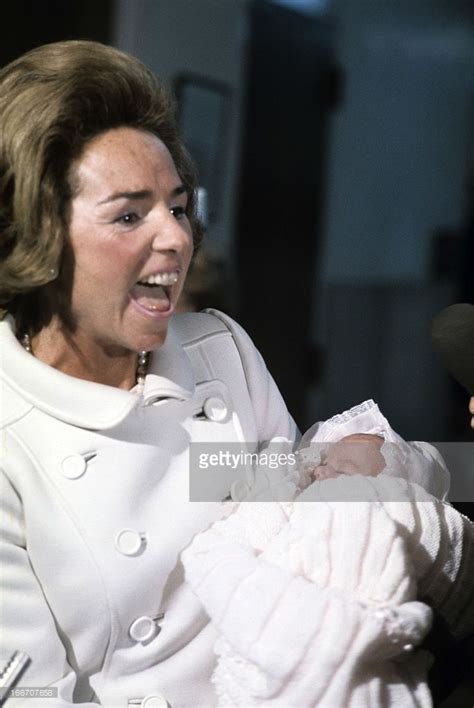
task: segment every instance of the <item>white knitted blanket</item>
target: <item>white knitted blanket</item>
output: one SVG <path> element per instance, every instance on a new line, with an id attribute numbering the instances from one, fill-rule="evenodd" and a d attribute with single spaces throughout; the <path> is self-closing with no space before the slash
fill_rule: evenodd
<path id="1" fill-rule="evenodd" d="M 223 519 L 196 537 L 182 555 L 187 579 L 220 633 L 215 647 L 217 663 L 213 678 L 220 706 L 288 708 L 416 707 L 432 706 L 426 678 L 431 656 L 419 646 L 431 626 L 432 610 L 440 613 L 453 636 L 459 637 L 474 629 L 474 536 L 472 524 L 449 505 L 428 495 L 421 486 L 391 474 L 374 478 L 358 476 L 315 483 L 294 501 L 254 502 L 227 505 Z M 423 445 L 415 449 L 430 467 L 438 489 L 445 473 L 438 456 Z M 345 482 L 362 494 L 364 501 L 334 501 L 334 486 Z M 269 485 L 257 477 L 255 487 L 258 496 Z M 408 501 L 385 501 L 402 492 Z M 422 469 L 417 481 L 430 479 L 430 472 Z M 279 489 L 288 489 L 288 476 L 283 475 Z M 342 436 L 348 435 L 347 418 L 342 421 Z M 366 420 L 364 432 L 372 432 Z"/>

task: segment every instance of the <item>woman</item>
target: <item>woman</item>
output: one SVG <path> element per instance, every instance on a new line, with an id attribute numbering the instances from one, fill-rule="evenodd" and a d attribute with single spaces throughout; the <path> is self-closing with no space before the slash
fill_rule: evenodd
<path id="1" fill-rule="evenodd" d="M 165 697 L 174 706 L 211 706 L 215 697 L 208 679 L 212 664 L 213 631 L 198 601 L 183 584 L 178 555 L 197 530 L 203 529 L 217 516 L 219 504 L 188 504 L 188 456 L 190 441 L 208 440 L 234 442 L 295 436 L 295 426 L 264 364 L 245 333 L 223 315 L 184 315 L 171 322 L 200 229 L 194 214 L 194 174 L 178 138 L 169 100 L 152 75 L 136 60 L 116 50 L 90 42 L 65 42 L 38 48 L 4 68 L 0 75 L 1 167 L 1 302 L 7 314 L 0 326 L 2 385 L 2 659 L 18 648 L 30 654 L 32 661 L 22 685 L 58 687 L 58 697 L 52 705 L 98 701 L 107 706 L 162 705 Z M 229 479 L 221 478 L 213 498 L 218 501 L 229 493 Z"/>
<path id="2" fill-rule="evenodd" d="M 6 315 L 0 324 L 2 453 L 1 466 L 2 660 L 15 650 L 26 651 L 32 660 L 21 685 L 54 687 L 59 693 L 48 705 L 212 707 L 217 700 L 210 678 L 215 663 L 213 648 L 219 633 L 186 583 L 178 556 L 198 533 L 222 516 L 221 500 L 244 483 L 231 468 L 212 480 L 210 503 L 188 503 L 190 444 L 209 441 L 226 444 L 297 438 L 295 426 L 259 354 L 240 327 L 219 312 L 173 316 L 200 229 L 194 214 L 194 175 L 178 137 L 169 101 L 153 76 L 138 61 L 114 49 L 90 42 L 64 42 L 35 49 L 0 71 L 0 217 L 1 243 L 0 300 Z M 354 432 L 380 434 L 366 422 Z"/>

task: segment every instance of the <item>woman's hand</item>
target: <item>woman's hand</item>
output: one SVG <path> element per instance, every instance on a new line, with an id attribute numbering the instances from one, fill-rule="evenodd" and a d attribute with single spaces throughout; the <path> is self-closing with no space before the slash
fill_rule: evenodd
<path id="1" fill-rule="evenodd" d="M 472 415 L 471 422 L 471 427 L 474 428 L 474 397 L 471 397 L 469 405 L 469 410 Z"/>

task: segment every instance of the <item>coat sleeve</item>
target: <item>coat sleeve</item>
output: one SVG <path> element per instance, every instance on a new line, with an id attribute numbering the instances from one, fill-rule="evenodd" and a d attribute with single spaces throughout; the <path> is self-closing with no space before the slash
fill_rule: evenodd
<path id="1" fill-rule="evenodd" d="M 57 689 L 57 697 L 33 700 L 9 697 L 7 707 L 41 705 L 45 707 L 65 708 L 73 703 L 73 693 L 77 677 L 68 662 L 66 651 L 39 582 L 28 559 L 21 500 L 4 472 L 0 468 L 0 557 L 1 579 L 0 606 L 0 659 L 3 666 L 15 650 L 25 652 L 32 661 L 16 686 L 42 688 L 51 687 Z M 93 708 L 97 703 L 81 703 L 86 708 Z"/>

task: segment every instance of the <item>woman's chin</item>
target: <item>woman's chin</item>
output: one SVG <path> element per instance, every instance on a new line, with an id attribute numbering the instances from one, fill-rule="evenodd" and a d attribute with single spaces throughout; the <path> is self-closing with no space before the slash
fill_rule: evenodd
<path id="1" fill-rule="evenodd" d="M 167 325 L 160 327 L 160 331 L 157 331 L 145 333 L 145 332 L 138 334 L 130 339 L 130 349 L 136 352 L 151 351 L 159 348 L 164 344 L 167 336 L 168 329 Z"/>
<path id="2" fill-rule="evenodd" d="M 165 311 L 148 311 L 132 300 L 130 303 L 131 307 L 129 311 L 126 326 L 129 335 L 128 339 L 134 345 L 130 347 L 133 351 L 150 351 L 158 348 L 164 344 L 167 334 L 170 320 L 176 309 L 173 304 Z"/>

